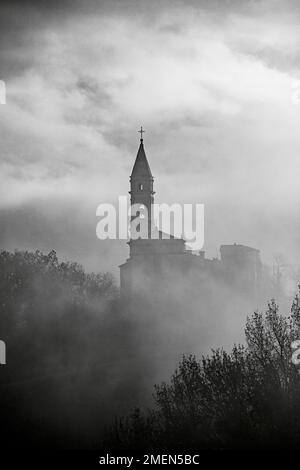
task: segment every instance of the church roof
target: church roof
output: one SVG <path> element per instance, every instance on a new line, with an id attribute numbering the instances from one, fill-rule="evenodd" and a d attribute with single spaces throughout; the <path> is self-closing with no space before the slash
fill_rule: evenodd
<path id="1" fill-rule="evenodd" d="M 152 177 L 152 175 L 148 161 L 145 152 L 143 143 L 143 139 L 141 139 L 139 148 L 135 162 L 133 168 L 131 175 L 131 177 L 136 176 L 145 176 Z"/>

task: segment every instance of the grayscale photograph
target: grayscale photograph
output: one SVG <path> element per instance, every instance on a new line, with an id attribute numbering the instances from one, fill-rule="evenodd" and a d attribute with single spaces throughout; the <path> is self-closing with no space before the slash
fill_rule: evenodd
<path id="1" fill-rule="evenodd" d="M 84 468 L 137 468 L 147 465 L 206 467 L 214 462 L 231 465 L 241 451 L 251 459 L 258 450 L 285 455 L 300 448 L 300 4 L 294 0 L 2 0 L 0 6 L 0 376 L 1 457 L 6 449 L 12 460 L 42 453 L 49 457 L 64 453 L 63 468 L 74 468 L 76 461 Z"/>

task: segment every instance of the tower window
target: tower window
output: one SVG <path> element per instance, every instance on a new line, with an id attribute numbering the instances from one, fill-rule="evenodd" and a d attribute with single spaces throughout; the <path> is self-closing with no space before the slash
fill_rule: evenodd
<path id="1" fill-rule="evenodd" d="M 143 184 L 140 183 L 139 186 L 139 190 L 143 190 Z"/>

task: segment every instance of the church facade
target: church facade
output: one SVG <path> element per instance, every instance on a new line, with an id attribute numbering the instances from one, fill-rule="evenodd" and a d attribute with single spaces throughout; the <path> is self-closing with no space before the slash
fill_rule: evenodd
<path id="1" fill-rule="evenodd" d="M 206 259 L 204 251 L 194 252 L 186 248 L 185 240 L 165 235 L 154 226 L 151 207 L 154 203 L 154 179 L 145 152 L 143 138 L 141 138 L 139 148 L 130 178 L 130 192 L 131 205 L 136 204 L 146 207 L 149 215 L 148 220 L 148 239 L 131 239 L 128 243 L 130 252 L 129 257 L 120 267 L 120 278 L 121 294 L 128 297 L 138 293 L 170 292 L 170 288 L 192 287 L 191 295 L 207 292 L 211 286 L 225 285 L 250 299 L 255 301 L 259 294 L 259 288 L 261 276 L 261 263 L 259 250 L 239 244 L 225 245 L 220 246 L 220 259 Z M 151 238 L 153 231 L 157 231 L 155 239 Z"/>

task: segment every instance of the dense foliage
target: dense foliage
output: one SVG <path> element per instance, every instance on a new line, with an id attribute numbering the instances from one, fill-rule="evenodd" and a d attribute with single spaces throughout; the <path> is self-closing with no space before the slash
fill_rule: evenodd
<path id="1" fill-rule="evenodd" d="M 213 351 L 209 357 L 204 357 L 199 361 L 193 356 L 183 358 L 169 384 L 164 383 L 155 387 L 156 408 L 144 414 L 138 409 L 134 409 L 130 416 L 117 420 L 107 434 L 104 444 L 104 448 L 123 450 L 138 449 L 158 451 L 178 451 L 182 449 L 225 449 L 248 448 L 259 449 L 293 447 L 298 448 L 300 444 L 300 375 L 298 367 L 291 361 L 293 352 L 290 343 L 300 338 L 300 308 L 299 297 L 295 296 L 290 316 L 285 317 L 279 314 L 275 300 L 270 303 L 265 314 L 255 312 L 247 322 L 245 330 L 247 346 L 235 346 L 230 353 L 220 350 Z"/>
<path id="2" fill-rule="evenodd" d="M 0 255 L 0 339 L 5 341 L 7 352 L 7 365 L 1 366 L 0 386 L 1 427 L 4 432 L 2 443 L 25 446 L 92 447 L 98 438 L 102 428 L 118 411 L 128 409 L 121 406 L 123 401 L 127 404 L 126 393 L 137 400 L 139 389 L 134 378 L 138 365 L 132 365 L 130 359 L 134 354 L 136 346 L 132 337 L 132 326 L 128 317 L 122 314 L 118 292 L 113 277 L 109 274 L 87 274 L 78 263 L 59 262 L 54 251 L 47 254 L 17 251 L 13 253 L 3 251 Z"/>
<path id="3" fill-rule="evenodd" d="M 1 444 L 14 447 L 26 446 L 57 448 L 92 448 L 100 450 L 102 432 L 105 426 L 109 426 L 115 416 L 127 416 L 116 420 L 106 433 L 102 446 L 104 451 L 123 450 L 129 452 L 140 450 L 166 451 L 244 448 L 298 448 L 300 441 L 300 367 L 292 363 L 292 341 L 300 339 L 300 300 L 296 295 L 289 316 L 280 315 L 276 301 L 271 301 L 265 314 L 256 312 L 248 319 L 245 330 L 245 346 L 237 345 L 229 352 L 217 350 L 199 361 L 193 356 L 183 357 L 170 382 L 156 386 L 154 392 L 155 406 L 149 412 L 136 408 L 128 415 L 130 408 L 147 403 L 146 396 L 152 382 L 151 370 L 160 365 L 160 341 L 155 316 L 145 311 L 145 301 L 132 303 L 130 310 L 120 297 L 111 274 L 88 274 L 76 263 L 59 262 L 54 250 L 47 255 L 38 252 L 0 252 L 0 339 L 5 340 L 7 347 L 7 365 L 1 366 L 0 385 Z"/>

